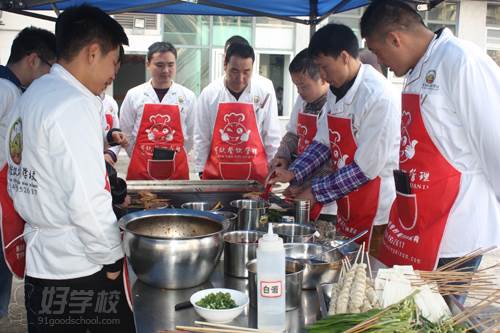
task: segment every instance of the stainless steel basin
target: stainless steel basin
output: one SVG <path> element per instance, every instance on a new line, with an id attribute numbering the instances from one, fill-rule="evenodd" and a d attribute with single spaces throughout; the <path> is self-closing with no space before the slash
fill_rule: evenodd
<path id="1" fill-rule="evenodd" d="M 193 287 L 206 282 L 219 260 L 223 247 L 223 241 L 222 234 L 224 230 L 223 217 L 207 212 L 183 209 L 162 209 L 151 211 L 142 211 L 129 214 L 120 219 L 119 224 L 124 233 L 123 244 L 125 253 L 130 264 L 135 273 L 140 280 L 155 287 L 171 289 L 180 289 Z"/>
<path id="2" fill-rule="evenodd" d="M 318 244 L 308 243 L 291 243 L 289 244 L 284 244 L 287 259 L 293 259 L 304 264 L 305 267 L 303 276 L 302 285 L 302 289 L 315 289 L 320 283 L 331 283 L 335 281 L 341 267 L 340 262 L 343 256 L 340 252 L 336 250 L 322 254 L 325 251 L 329 249 Z M 310 261 L 313 257 L 320 260 Z"/>

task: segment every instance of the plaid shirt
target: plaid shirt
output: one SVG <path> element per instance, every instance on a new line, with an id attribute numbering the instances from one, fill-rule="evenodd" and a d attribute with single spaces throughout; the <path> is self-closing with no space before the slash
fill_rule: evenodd
<path id="1" fill-rule="evenodd" d="M 301 184 L 307 179 L 318 169 L 330 159 L 331 154 L 330 147 L 327 146 L 317 141 L 313 141 L 299 157 L 290 165 L 289 170 L 293 172 L 295 177 L 291 184 Z"/>
<path id="2" fill-rule="evenodd" d="M 364 184 L 369 181 L 357 164 L 354 162 L 326 176 L 314 178 L 312 182 L 312 192 L 318 202 L 325 204 L 330 203 L 338 199 L 343 197 Z M 330 159 L 331 155 L 330 147 L 316 141 L 313 141 L 307 148 L 291 165 L 289 170 L 293 172 L 295 177 L 291 184 L 301 184 L 319 168 Z"/>
<path id="3" fill-rule="evenodd" d="M 312 184 L 312 192 L 317 201 L 323 204 L 327 204 L 332 202 L 345 196 L 369 181 L 370 179 L 366 177 L 362 171 L 356 163 L 352 162 L 351 164 L 341 168 L 327 176 L 314 178 Z"/>

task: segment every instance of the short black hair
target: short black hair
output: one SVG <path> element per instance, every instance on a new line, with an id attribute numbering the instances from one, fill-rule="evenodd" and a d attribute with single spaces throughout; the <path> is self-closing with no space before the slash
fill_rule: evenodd
<path id="1" fill-rule="evenodd" d="M 317 57 L 321 54 L 337 58 L 343 50 L 345 51 L 353 57 L 357 59 L 358 55 L 359 43 L 357 38 L 352 29 L 347 26 L 342 24 L 330 23 L 317 31 L 310 40 L 309 47 L 309 52 L 313 57 Z"/>
<path id="2" fill-rule="evenodd" d="M 92 43 L 98 43 L 102 52 L 106 54 L 121 45 L 128 45 L 128 39 L 121 25 L 102 10 L 96 7 L 85 4 L 68 8 L 56 19 L 56 35 L 57 55 L 58 59 L 63 59 L 70 62 L 84 47 Z"/>
<path id="3" fill-rule="evenodd" d="M 422 18 L 412 4 L 401 0 L 375 0 L 366 9 L 360 21 L 361 35 L 364 38 L 370 38 L 375 32 L 383 38 L 387 32 L 394 30 L 410 30 L 416 26 L 426 26 Z"/>
<path id="4" fill-rule="evenodd" d="M 239 35 L 234 35 L 227 39 L 224 46 L 224 50 L 227 51 L 227 49 L 230 45 L 234 43 L 238 43 L 248 45 L 250 45 L 248 41 L 243 37 Z"/>
<path id="5" fill-rule="evenodd" d="M 56 37 L 52 32 L 31 26 L 23 29 L 16 37 L 12 43 L 10 55 L 7 64 L 13 64 L 18 62 L 26 56 L 32 53 L 36 53 L 41 58 L 45 61 L 50 61 L 56 58 Z"/>
<path id="6" fill-rule="evenodd" d="M 320 73 L 319 66 L 315 64 L 312 57 L 310 56 L 308 48 L 306 48 L 299 52 L 294 58 L 291 62 L 289 66 L 289 70 L 290 74 L 299 73 L 303 73 L 303 74 L 307 73 L 311 79 L 316 80 L 320 79 Z"/>
<path id="7" fill-rule="evenodd" d="M 251 58 L 253 63 L 255 59 L 255 54 L 253 48 L 249 45 L 247 44 L 233 43 L 232 42 L 226 51 L 224 63 L 225 64 L 229 63 L 231 57 L 233 56 L 237 56 L 244 59 L 249 58 Z"/>
<path id="8" fill-rule="evenodd" d="M 147 61 L 149 62 L 152 58 L 155 53 L 162 53 L 171 52 L 174 56 L 176 60 L 177 58 L 177 51 L 175 47 L 169 42 L 156 42 L 149 46 L 147 56 Z"/>

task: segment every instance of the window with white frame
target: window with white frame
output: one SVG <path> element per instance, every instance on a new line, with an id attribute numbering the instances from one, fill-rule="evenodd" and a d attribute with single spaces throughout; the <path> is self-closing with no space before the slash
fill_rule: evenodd
<path id="1" fill-rule="evenodd" d="M 487 35 L 487 52 L 500 67 L 500 3 L 487 3 L 487 15 L 486 19 Z"/>
<path id="2" fill-rule="evenodd" d="M 269 18 L 253 17 L 205 16 L 183 16 L 165 15 L 163 21 L 163 39 L 172 42 L 178 50 L 177 71 L 177 81 L 191 89 L 197 94 L 211 81 L 223 75 L 223 48 L 226 40 L 233 35 L 239 35 L 247 39 L 254 47 L 256 55 L 254 67 L 255 71 L 268 78 L 273 82 L 278 100 L 279 116 L 288 116 L 292 107 L 292 87 L 288 73 L 288 65 L 294 49 L 295 31 L 295 24 L 288 22 Z"/>

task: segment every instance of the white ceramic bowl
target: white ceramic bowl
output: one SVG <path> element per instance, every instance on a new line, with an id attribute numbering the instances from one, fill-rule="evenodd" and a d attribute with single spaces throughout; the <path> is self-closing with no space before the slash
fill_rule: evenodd
<path id="1" fill-rule="evenodd" d="M 209 322 L 220 323 L 226 323 L 230 322 L 242 313 L 244 309 L 248 304 L 249 300 L 248 296 L 244 293 L 236 290 L 223 288 L 212 288 L 199 291 L 195 293 L 191 296 L 190 301 L 198 314 L 199 315 Z M 237 307 L 230 309 L 220 309 L 222 310 L 209 309 L 198 306 L 196 303 L 207 295 L 211 293 L 216 293 L 218 292 L 230 293 L 231 297 L 236 303 Z"/>

